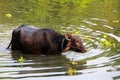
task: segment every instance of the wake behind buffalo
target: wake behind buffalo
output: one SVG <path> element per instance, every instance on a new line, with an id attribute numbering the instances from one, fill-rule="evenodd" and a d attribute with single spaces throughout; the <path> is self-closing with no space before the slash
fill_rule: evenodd
<path id="1" fill-rule="evenodd" d="M 63 35 L 59 33 L 54 30 L 50 29 L 45 29 L 47 28 L 41 29 L 33 28 L 23 25 L 22 25 L 17 28 L 13 30 L 12 34 L 12 38 L 10 43 L 7 48 L 11 47 L 12 50 L 18 50 L 24 53 L 32 54 L 36 54 L 53 55 L 57 55 L 61 54 L 61 53 L 66 51 L 71 50 L 78 52 L 82 52 L 82 53 L 86 52 L 86 48 L 85 47 L 81 41 L 81 40 L 78 36 L 71 34 L 67 34 Z"/>

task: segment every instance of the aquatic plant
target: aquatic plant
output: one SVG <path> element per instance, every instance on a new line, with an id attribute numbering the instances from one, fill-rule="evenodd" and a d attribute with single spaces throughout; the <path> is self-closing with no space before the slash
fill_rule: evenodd
<path id="1" fill-rule="evenodd" d="M 8 13 L 4 15 L 8 18 L 11 18 L 12 16 L 12 14 Z"/>
<path id="2" fill-rule="evenodd" d="M 106 49 L 113 47 L 115 47 L 115 43 L 110 40 L 106 39 L 109 37 L 107 35 L 103 35 L 103 39 L 100 40 L 100 44 L 101 48 Z"/>
<path id="3" fill-rule="evenodd" d="M 23 67 L 23 63 L 25 59 L 21 56 L 18 60 L 20 64 L 21 67 Z"/>
<path id="4" fill-rule="evenodd" d="M 70 76 L 77 75 L 77 68 L 75 67 L 78 63 L 74 61 L 72 61 L 66 64 L 66 74 Z"/>

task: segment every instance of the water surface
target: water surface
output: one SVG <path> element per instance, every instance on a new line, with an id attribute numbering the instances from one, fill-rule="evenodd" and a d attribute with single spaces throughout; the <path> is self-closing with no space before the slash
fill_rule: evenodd
<path id="1" fill-rule="evenodd" d="M 120 5 L 119 7 L 120 1 L 118 0 L 70 0 L 66 1 L 58 0 L 60 1 L 45 0 L 41 1 L 29 0 L 19 0 L 21 1 L 14 0 L 7 0 L 5 1 L 1 0 L 0 3 L 0 80 L 37 80 L 35 79 L 44 80 L 49 80 L 47 79 L 54 80 L 119 80 L 120 78 Z M 41 28 L 50 28 L 54 29 L 62 34 L 63 34 L 71 32 L 79 36 L 88 50 L 85 54 L 79 53 L 72 51 L 65 52 L 60 56 L 46 56 L 34 55 L 24 54 L 18 51 L 11 51 L 10 49 L 6 49 L 6 48 L 10 42 L 12 30 L 19 26 L 19 25 L 24 24 Z M 75 66 L 77 70 L 77 74 L 72 76 L 66 74 L 66 65 L 70 63 L 71 61 L 75 61 L 79 64 L 75 65 Z M 105 40 L 104 39 L 111 43 L 109 44 L 111 45 L 105 46 L 101 45 L 101 40 Z M 23 63 L 18 62 L 21 58 L 21 56 L 24 60 Z M 11 16 L 11 17 L 7 15 L 7 17 L 6 14 L 12 15 Z M 107 38 L 103 37 L 107 35 Z"/>

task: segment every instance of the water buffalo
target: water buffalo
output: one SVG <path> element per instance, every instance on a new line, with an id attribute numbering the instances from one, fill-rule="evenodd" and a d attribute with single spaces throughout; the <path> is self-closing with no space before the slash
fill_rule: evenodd
<path id="1" fill-rule="evenodd" d="M 51 55 L 60 54 L 60 53 L 65 51 L 72 50 L 78 52 L 82 52 L 82 53 L 86 52 L 86 50 L 81 41 L 79 37 L 72 34 L 67 34 L 63 35 L 51 29 L 45 29 L 47 28 L 39 29 L 30 27 L 23 25 L 22 25 L 17 28 L 13 30 L 12 34 L 12 38 L 10 43 L 7 48 L 8 50 L 11 45 L 11 49 L 14 50 L 18 50 L 24 53 L 37 54 Z"/>

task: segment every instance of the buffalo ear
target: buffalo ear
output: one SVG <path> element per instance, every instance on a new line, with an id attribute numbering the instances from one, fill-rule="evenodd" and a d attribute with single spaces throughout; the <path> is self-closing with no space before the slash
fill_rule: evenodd
<path id="1" fill-rule="evenodd" d="M 70 34 L 65 34 L 65 39 L 69 41 L 70 41 L 73 35 L 72 33 L 68 33 Z"/>

